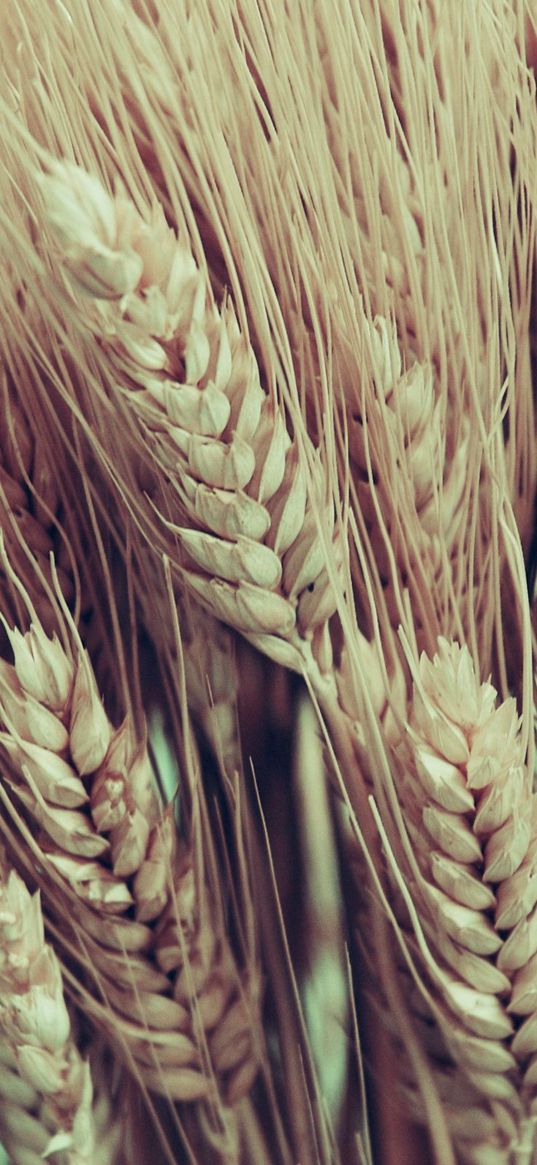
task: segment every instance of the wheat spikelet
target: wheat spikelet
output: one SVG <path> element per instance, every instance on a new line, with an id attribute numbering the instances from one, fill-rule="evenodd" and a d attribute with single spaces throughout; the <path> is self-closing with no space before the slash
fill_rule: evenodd
<path id="1" fill-rule="evenodd" d="M 467 471 L 471 453 L 469 419 L 462 417 L 457 446 L 453 447 L 452 431 L 431 364 L 414 361 L 403 374 L 401 353 L 395 326 L 380 316 L 371 325 L 365 319 L 365 331 L 374 384 L 374 400 L 353 407 L 349 451 L 355 474 L 357 500 L 365 520 L 372 549 L 393 622 L 397 625 L 403 612 L 398 597 L 401 577 L 405 580 L 412 595 L 416 631 L 440 625 L 447 607 L 450 575 L 455 581 L 467 501 Z"/>

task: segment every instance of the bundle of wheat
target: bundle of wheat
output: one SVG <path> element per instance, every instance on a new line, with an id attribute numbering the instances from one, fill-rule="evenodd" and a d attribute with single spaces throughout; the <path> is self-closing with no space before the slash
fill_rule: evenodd
<path id="1" fill-rule="evenodd" d="M 0 14 L 1 107 L 0 458 L 0 830 L 7 853 L 0 897 L 3 941 L 0 1135 L 13 1162 L 139 1159 L 155 1159 L 140 1130 L 147 1119 L 164 1161 L 234 1165 L 350 1164 L 529 1165 L 537 1159 L 534 718 L 535 633 L 526 582 L 537 472 L 533 388 L 537 122 L 534 14 L 528 0 L 489 0 L 481 6 L 384 0 L 221 4 L 219 0 L 17 1 Z M 59 1012 L 56 1043 L 37 1012 L 43 990 Z M 88 1069 L 121 1104 L 92 1104 Z M 62 989 L 73 1004 L 70 1029 Z"/>

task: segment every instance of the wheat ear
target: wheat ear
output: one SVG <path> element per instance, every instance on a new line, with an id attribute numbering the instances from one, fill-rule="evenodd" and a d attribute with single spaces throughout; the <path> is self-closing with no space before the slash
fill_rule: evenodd
<path id="1" fill-rule="evenodd" d="M 271 655 L 301 670 L 313 640 L 325 645 L 323 631 L 337 601 L 326 568 L 326 556 L 336 539 L 333 506 L 320 460 L 312 445 L 305 452 L 290 436 L 280 407 L 262 388 L 256 358 L 238 323 L 230 301 L 219 311 L 212 300 L 207 277 L 167 225 L 157 205 L 146 222 L 124 195 L 110 196 L 95 177 L 68 163 L 55 163 L 41 181 L 47 220 L 62 250 L 64 268 L 73 286 L 90 298 L 90 326 L 108 350 L 120 389 L 152 437 L 151 450 L 161 470 L 173 480 L 175 510 L 190 523 L 173 527 L 190 559 L 182 574 L 187 584 L 215 614 L 244 633 Z M 309 459 L 311 488 L 306 487 L 305 471 Z M 317 531 L 321 520 L 326 539 Z"/>
<path id="2" fill-rule="evenodd" d="M 526 1145 L 536 1118 L 537 1048 L 537 999 L 533 979 L 537 956 L 536 833 L 537 813 L 531 775 L 526 767 L 515 701 L 511 698 L 498 706 L 495 688 L 489 683 L 480 684 L 467 648 L 441 639 L 433 660 L 423 655 L 414 671 L 414 686 L 406 741 L 396 749 L 400 803 L 417 862 L 411 877 L 412 895 L 430 955 L 423 971 L 430 984 L 434 1018 L 449 1059 L 467 1079 L 474 1100 L 483 1110 L 480 1125 L 492 1137 L 501 1160 L 510 1161 L 518 1142 Z M 460 1140 L 476 1139 L 470 1114 L 459 1113 Z"/>
<path id="3" fill-rule="evenodd" d="M 206 1096 L 214 1084 L 202 1067 L 198 1030 L 209 1030 L 223 1074 L 241 1068 L 241 1079 L 250 1082 L 256 1070 L 245 1063 L 257 1060 L 250 1042 L 246 1051 L 243 1033 L 231 1055 L 223 1059 L 214 1026 L 235 1032 L 248 992 L 237 993 L 238 976 L 224 938 L 218 941 L 215 923 L 199 905 L 200 883 L 190 878 L 188 895 L 185 890 L 185 856 L 176 852 L 173 814 L 160 810 L 146 748 L 137 744 L 130 721 L 114 730 L 99 699 L 89 660 L 80 649 L 69 653 L 56 638 L 49 638 L 35 623 L 27 634 L 9 630 L 15 664 L 3 664 L 0 683 L 2 716 L 5 726 L 0 741 L 10 763 L 4 778 L 17 799 L 43 830 L 38 860 L 69 901 L 69 914 L 74 933 L 95 969 L 98 989 L 109 1007 L 96 1007 L 96 1016 L 111 1033 L 120 1033 L 124 1054 L 133 1058 L 149 1086 L 181 1100 Z M 203 964 L 200 998 L 206 999 L 201 1028 L 194 1021 L 197 1004 L 197 977 L 187 1006 L 188 959 Z M 211 947 L 213 957 L 210 968 L 200 955 Z M 193 948 L 178 936 L 184 930 L 192 938 Z M 192 911 L 199 911 L 195 940 Z M 241 1092 L 239 1083 L 234 1085 L 233 1096 Z M 173 982 L 180 1000 L 173 999 Z M 158 953 L 165 944 L 168 954 Z"/>
<path id="4" fill-rule="evenodd" d="M 406 308 L 409 316 L 412 310 L 411 295 L 415 276 L 423 280 L 423 201 L 416 186 L 412 170 L 402 152 L 404 142 L 395 142 L 384 125 L 375 124 L 375 114 L 369 122 L 363 118 L 363 133 L 371 138 L 360 150 L 350 149 L 348 135 L 341 132 L 341 118 L 352 111 L 354 117 L 367 100 L 365 90 L 341 94 L 334 72 L 336 60 L 328 40 L 329 29 L 320 29 L 320 52 L 326 84 L 323 92 L 327 138 L 336 173 L 335 180 L 342 228 L 355 263 L 359 285 L 367 292 L 375 312 Z M 364 8 L 357 21 L 367 25 L 369 14 Z M 359 50 L 365 54 L 371 49 L 364 40 Z M 347 175 L 346 185 L 340 180 L 343 173 Z M 366 31 L 353 29 L 355 36 Z M 371 164 L 375 158 L 376 171 Z"/>
<path id="5" fill-rule="evenodd" d="M 111 197 L 97 179 L 76 165 L 51 161 L 48 173 L 40 175 L 45 218 L 59 248 L 67 281 L 76 292 L 76 327 L 91 331 L 107 356 L 106 375 L 119 403 L 124 397 L 142 422 L 152 456 L 159 467 L 168 513 L 185 516 L 190 525 L 167 523 L 186 549 L 189 561 L 181 570 L 186 584 L 217 615 L 282 664 L 307 674 L 319 696 L 345 754 L 342 760 L 353 799 L 364 827 L 372 826 L 354 753 L 354 728 L 340 708 L 332 668 L 329 621 L 342 591 L 335 516 L 322 461 L 301 427 L 299 439 L 290 439 L 283 413 L 261 387 L 257 362 L 228 302 L 220 313 L 212 301 L 206 276 L 166 224 L 159 206 L 144 220 L 123 193 Z M 172 539 L 169 554 L 177 555 Z"/>
<path id="6" fill-rule="evenodd" d="M 0 1017 L 2 1070 L 0 1088 L 0 1135 L 14 1163 L 42 1160 L 43 1155 L 55 1154 L 52 1159 L 75 1165 L 94 1161 L 96 1149 L 91 1109 L 92 1087 L 89 1066 L 83 1062 L 72 1039 L 70 1021 L 64 1000 L 60 967 L 52 947 L 45 942 L 39 894 L 31 895 L 17 873 L 9 868 L 6 858 L 2 856 L 0 876 L 0 978 L 1 988 Z"/>
<path id="7" fill-rule="evenodd" d="M 190 1020 L 204 1060 L 204 1046 L 208 1072 L 216 1073 L 224 1100 L 232 1105 L 249 1091 L 258 1070 L 252 1028 L 258 1004 L 259 989 L 251 979 L 247 990 L 241 985 L 213 903 L 200 885 L 195 866 L 195 845 L 192 851 L 184 850 L 174 878 L 174 892 L 158 925 L 155 940 L 156 959 L 162 970 L 173 976 L 173 996 Z M 205 1078 L 203 1094 L 208 1090 Z"/>
<path id="8" fill-rule="evenodd" d="M 455 587 L 457 552 L 464 537 L 468 464 L 470 460 L 470 427 L 468 417 L 462 416 L 455 427 L 453 411 L 441 398 L 436 371 L 431 363 L 411 359 L 405 372 L 395 323 L 378 315 L 372 323 L 364 318 L 364 347 L 371 370 L 373 391 L 348 399 L 350 462 L 356 487 L 356 501 L 365 520 L 376 565 L 386 592 L 394 591 L 404 576 L 411 592 L 417 633 L 437 628 L 449 601 L 450 589 Z M 388 608 L 396 625 L 403 615 L 396 594 L 388 596 Z M 458 428 L 458 445 L 452 450 L 454 428 Z"/>

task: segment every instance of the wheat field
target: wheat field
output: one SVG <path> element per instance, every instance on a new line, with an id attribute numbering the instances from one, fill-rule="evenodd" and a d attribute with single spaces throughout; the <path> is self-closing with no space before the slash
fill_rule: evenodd
<path id="1" fill-rule="evenodd" d="M 537 807 L 535 749 L 537 490 L 536 417 L 537 7 L 529 0 L 5 0 L 0 10 L 0 1149 L 9 1165 L 525 1165 L 537 1164 Z"/>

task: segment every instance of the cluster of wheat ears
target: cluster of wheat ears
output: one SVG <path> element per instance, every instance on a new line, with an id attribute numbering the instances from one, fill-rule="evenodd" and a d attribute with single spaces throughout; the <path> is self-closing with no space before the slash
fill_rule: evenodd
<path id="1" fill-rule="evenodd" d="M 530 1165 L 537 1160 L 537 794 L 534 789 L 536 632 L 531 624 L 537 445 L 532 375 L 537 331 L 533 293 L 537 237 L 537 13 L 531 0 L 5 0 L 0 7 L 0 1142 L 14 1165 L 456 1165 Z"/>

